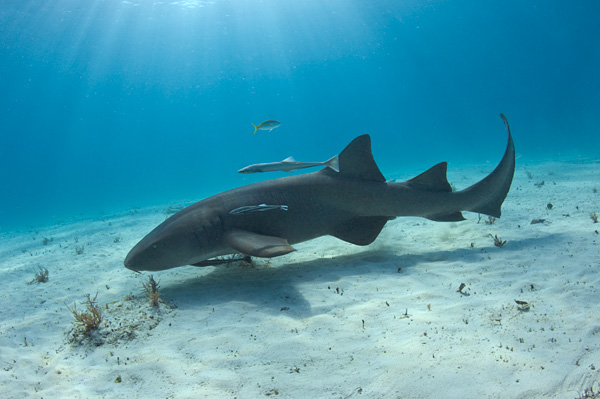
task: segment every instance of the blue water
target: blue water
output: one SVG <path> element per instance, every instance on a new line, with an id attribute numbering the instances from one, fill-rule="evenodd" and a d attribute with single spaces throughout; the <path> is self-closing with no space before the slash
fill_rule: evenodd
<path id="1" fill-rule="evenodd" d="M 501 1 L 300 0 L 130 1 L 102 0 L 3 0 L 0 7 L 0 229 L 53 222 L 80 215 L 96 215 L 185 199 L 199 199 L 226 189 L 281 174 L 242 176 L 235 171 L 251 163 L 280 160 L 291 155 L 302 161 L 323 161 L 341 150 L 355 135 L 371 133 L 375 158 L 384 174 L 416 166 L 425 168 L 445 159 L 452 164 L 498 162 L 506 140 L 499 112 L 507 114 L 521 160 L 598 157 L 600 153 L 600 1 L 505 0 Z M 252 135 L 252 124 L 268 119 L 281 120 L 281 128 Z"/>

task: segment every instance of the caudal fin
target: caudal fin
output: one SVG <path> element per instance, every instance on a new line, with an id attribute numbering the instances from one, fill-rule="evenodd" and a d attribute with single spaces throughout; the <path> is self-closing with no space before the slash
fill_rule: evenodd
<path id="1" fill-rule="evenodd" d="M 256 133 L 258 129 L 258 126 L 252 123 L 251 123 L 253 127 L 254 125 L 255 130 L 254 130 L 253 134 L 257 134 Z"/>
<path id="2" fill-rule="evenodd" d="M 501 217 L 501 206 L 509 191 L 513 179 L 515 166 L 515 151 L 514 144 L 508 122 L 504 115 L 500 114 L 505 124 L 508 135 L 508 141 L 505 153 L 501 161 L 492 173 L 479 182 L 461 191 L 461 195 L 467 195 L 471 204 L 466 210 L 496 217 Z"/>

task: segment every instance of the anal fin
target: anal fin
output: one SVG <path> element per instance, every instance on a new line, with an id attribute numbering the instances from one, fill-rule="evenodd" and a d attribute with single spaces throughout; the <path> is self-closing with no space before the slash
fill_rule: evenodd
<path id="1" fill-rule="evenodd" d="M 374 216 L 372 217 L 357 217 L 349 220 L 337 226 L 334 232 L 330 233 L 333 236 L 347 242 L 357 245 L 368 245 L 374 241 L 377 237 L 386 223 L 392 218 L 381 216 Z"/>
<path id="2" fill-rule="evenodd" d="M 295 251 L 293 247 L 289 245 L 288 241 L 283 238 L 263 235 L 243 230 L 234 229 L 229 231 L 224 234 L 224 242 L 241 253 L 257 257 L 269 258 L 283 255 Z"/>
<path id="3" fill-rule="evenodd" d="M 444 222 L 456 222 L 465 220 L 461 212 L 453 212 L 455 213 L 433 215 L 427 216 L 426 217 L 426 218 L 433 221 Z"/>

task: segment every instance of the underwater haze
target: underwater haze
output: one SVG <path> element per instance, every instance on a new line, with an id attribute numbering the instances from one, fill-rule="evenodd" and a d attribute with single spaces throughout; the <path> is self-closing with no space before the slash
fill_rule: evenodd
<path id="1" fill-rule="evenodd" d="M 507 141 L 500 113 L 505 113 L 510 123 L 520 160 L 597 159 L 600 152 L 600 1 L 505 0 L 501 1 L 303 0 L 125 1 L 109 0 L 4 0 L 0 5 L 0 230 L 125 211 L 138 207 L 196 201 L 218 192 L 285 173 L 244 175 L 235 172 L 252 163 L 279 161 L 291 155 L 300 161 L 323 161 L 340 152 L 356 135 L 371 134 L 374 157 L 386 178 L 422 171 L 441 160 L 453 165 L 498 163 Z M 278 129 L 253 133 L 253 125 L 271 118 L 282 122 Z"/>

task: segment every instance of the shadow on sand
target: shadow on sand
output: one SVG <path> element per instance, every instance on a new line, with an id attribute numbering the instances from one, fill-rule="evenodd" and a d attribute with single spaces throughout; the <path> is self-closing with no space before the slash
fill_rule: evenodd
<path id="1" fill-rule="evenodd" d="M 468 248 L 445 251 L 429 251 L 424 253 L 397 255 L 390 249 L 370 249 L 350 255 L 343 255 L 330 258 L 318 258 L 313 260 L 271 267 L 234 266 L 216 267 L 210 272 L 197 278 L 191 277 L 181 283 L 164 284 L 161 288 L 162 297 L 177 304 L 181 309 L 190 309 L 232 302 L 248 303 L 268 313 L 280 313 L 282 308 L 291 308 L 285 315 L 302 319 L 322 312 L 316 311 L 303 294 L 307 290 L 306 286 L 323 284 L 323 289 L 335 288 L 336 282 L 348 277 L 371 275 L 387 275 L 391 278 L 398 279 L 405 278 L 416 272 L 414 267 L 427 262 L 429 269 L 434 263 L 461 262 L 468 263 L 481 262 L 483 252 L 494 256 L 505 255 L 535 247 L 554 247 L 564 242 L 562 234 L 551 234 L 546 236 L 509 241 L 507 245 L 501 248 L 490 246 L 483 248 Z M 400 266 L 403 273 L 397 272 Z"/>

